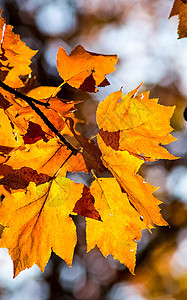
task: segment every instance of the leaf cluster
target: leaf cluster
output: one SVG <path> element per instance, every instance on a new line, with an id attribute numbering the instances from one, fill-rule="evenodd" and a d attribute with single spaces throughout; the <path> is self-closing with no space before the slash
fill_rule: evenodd
<path id="1" fill-rule="evenodd" d="M 0 70 L 0 192 L 5 195 L 0 208 L 0 222 L 4 227 L 0 243 L 0 247 L 7 247 L 14 263 L 14 276 L 26 268 L 30 268 L 35 262 L 43 272 L 52 251 L 63 258 L 70 267 L 77 239 L 75 225 L 70 215 L 80 215 L 86 217 L 86 230 L 87 252 L 97 246 L 105 257 L 110 254 L 128 267 L 130 271 L 134 274 L 137 243 L 141 238 L 141 230 L 146 228 L 150 231 L 155 225 L 168 225 L 161 215 L 159 205 L 160 201 L 153 196 L 153 192 L 157 189 L 147 182 L 138 173 L 142 164 L 147 161 L 154 161 L 158 159 L 177 159 L 161 145 L 167 145 L 176 139 L 171 136 L 170 120 L 175 107 L 166 107 L 158 104 L 158 99 L 149 99 L 149 91 L 136 95 L 141 85 L 126 95 L 120 90 L 113 93 L 97 106 L 97 123 L 99 128 L 96 140 L 87 138 L 79 133 L 75 128 L 77 120 L 74 115 L 77 102 L 58 98 L 57 94 L 62 89 L 64 84 L 89 92 L 97 92 L 99 88 L 106 86 L 109 82 L 105 76 L 114 71 L 118 59 L 116 55 L 105 55 L 89 52 L 79 45 L 68 55 L 64 49 L 60 46 L 57 55 L 57 67 L 59 75 L 63 79 L 62 84 L 58 87 L 41 86 L 30 90 L 29 79 L 31 59 L 36 52 L 28 48 L 12 30 L 1 16 L 0 21 L 1 41 Z M 67 178 L 67 172 L 84 172 L 92 175 L 92 181 L 89 187 L 81 183 L 77 183 Z M 26 81 L 21 80 L 22 76 L 28 76 Z M 24 87 L 24 94 L 19 91 Z"/>

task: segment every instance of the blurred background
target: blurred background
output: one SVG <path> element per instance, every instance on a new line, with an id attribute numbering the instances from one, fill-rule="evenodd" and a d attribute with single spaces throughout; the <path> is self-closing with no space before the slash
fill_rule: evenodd
<path id="1" fill-rule="evenodd" d="M 79 44 L 83 45 L 87 50 L 104 54 L 117 54 L 119 58 L 116 72 L 108 76 L 111 85 L 102 89 L 95 95 L 77 91 L 65 85 L 59 96 L 63 98 L 86 100 L 79 106 L 80 112 L 79 116 L 84 122 L 78 129 L 87 136 L 92 136 L 96 131 L 95 113 L 98 102 L 103 100 L 108 95 L 124 86 L 123 91 L 126 93 L 144 81 L 143 90 L 149 89 L 151 98 L 159 98 L 160 104 L 177 106 L 171 122 L 174 129 L 173 135 L 179 139 L 167 147 L 172 154 L 180 156 L 180 160 L 169 161 L 165 160 L 144 164 L 140 173 L 153 185 L 161 187 L 154 195 L 164 202 L 161 206 L 162 214 L 171 226 L 154 228 L 152 235 L 145 230 L 142 234 L 142 239 L 138 244 L 137 264 L 134 276 L 121 264 L 110 256 L 106 260 L 96 248 L 86 255 L 86 250 L 84 230 L 85 225 L 84 218 L 75 218 L 78 230 L 78 239 L 72 268 L 68 268 L 60 258 L 53 253 L 43 275 L 37 266 L 22 272 L 13 280 L 13 268 L 11 260 L 6 249 L 0 249 L 0 299 L 7 300 L 38 300 L 42 299 L 69 300 L 75 299 L 84 300 L 98 300 L 102 299 L 113 300 L 142 300 L 146 299 L 161 300 L 187 299 L 187 134 L 185 121 L 183 117 L 184 110 L 187 105 L 187 39 L 177 40 L 177 30 L 178 20 L 176 16 L 168 20 L 174 0 L 52 0 L 0 0 L 0 6 L 3 10 L 3 16 L 30 48 L 39 50 L 32 63 L 33 76 L 36 76 L 35 86 L 42 85 L 58 86 L 61 82 L 56 69 L 56 54 L 60 44 L 69 54 L 73 48 Z"/>

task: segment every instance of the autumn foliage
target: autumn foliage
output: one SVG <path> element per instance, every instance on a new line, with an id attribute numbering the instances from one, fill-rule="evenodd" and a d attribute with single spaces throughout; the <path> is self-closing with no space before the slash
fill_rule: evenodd
<path id="1" fill-rule="evenodd" d="M 80 215 L 86 217 L 86 230 L 87 252 L 97 246 L 105 257 L 110 254 L 128 267 L 133 275 L 136 258 L 137 243 L 141 238 L 141 231 L 146 228 L 150 231 L 157 225 L 167 225 L 160 212 L 159 204 L 162 203 L 152 195 L 157 189 L 146 181 L 138 172 L 142 164 L 147 161 L 154 161 L 158 159 L 177 159 L 161 145 L 167 145 L 176 139 L 171 134 L 170 119 L 176 107 L 158 105 L 158 99 L 149 99 L 149 92 L 137 93 L 140 86 L 124 95 L 121 90 L 114 92 L 98 105 L 97 114 L 98 133 L 97 138 L 89 139 L 81 135 L 75 128 L 77 121 L 74 114 L 77 102 L 70 99 L 66 100 L 58 98 L 58 93 L 65 83 L 77 89 L 89 92 L 97 92 L 99 88 L 110 84 L 105 76 L 114 71 L 118 59 L 116 55 L 105 55 L 89 52 L 79 45 L 68 55 L 64 49 L 60 46 L 57 55 L 57 67 L 59 74 L 63 81 L 59 87 L 42 86 L 29 90 L 23 78 L 31 73 L 30 64 L 32 58 L 36 52 L 28 48 L 12 30 L 12 26 L 6 25 L 5 21 L 1 16 L 0 21 L 1 39 L 0 76 L 0 192 L 5 196 L 0 207 L 0 223 L 4 227 L 0 243 L 0 247 L 8 248 L 11 257 L 14 263 L 14 276 L 26 268 L 30 268 L 36 263 L 43 272 L 53 250 L 71 267 L 75 246 L 77 241 L 76 227 L 70 215 Z M 92 181 L 90 186 L 75 182 L 66 177 L 67 172 L 84 172 L 92 175 Z M 24 86 L 27 93 L 19 93 Z M 183 33 L 178 34 L 183 38 Z"/>
<path id="2" fill-rule="evenodd" d="M 174 17 L 172 16 L 178 15 L 179 20 L 178 31 L 179 39 L 187 37 L 187 0 L 175 0 L 169 17 Z"/>

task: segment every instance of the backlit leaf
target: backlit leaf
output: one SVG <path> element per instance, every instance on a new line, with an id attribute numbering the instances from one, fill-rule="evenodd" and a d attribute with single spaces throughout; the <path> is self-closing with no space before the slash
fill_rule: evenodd
<path id="1" fill-rule="evenodd" d="M 148 229 L 154 228 L 154 224 L 159 225 L 167 225 L 167 223 L 162 217 L 160 213 L 160 209 L 158 206 L 161 202 L 152 195 L 157 189 L 144 180 L 141 176 L 137 173 L 140 167 L 144 162 L 127 151 L 116 151 L 105 145 L 102 139 L 98 135 L 98 143 L 103 155 L 102 158 L 104 164 L 111 172 L 116 179 L 122 189 L 127 195 L 130 203 L 135 207 L 139 214 L 139 217 L 142 217 L 143 221 L 146 225 Z"/>
<path id="2" fill-rule="evenodd" d="M 80 44 L 73 50 L 69 56 L 67 54 L 65 50 L 60 46 L 57 55 L 57 67 L 59 74 L 64 81 L 73 87 L 83 89 L 81 90 L 92 92 L 96 92 L 97 88 L 96 87 L 108 85 L 109 83 L 104 76 L 116 70 L 114 66 L 118 60 L 116 55 L 103 55 L 86 51 Z"/>
<path id="3" fill-rule="evenodd" d="M 136 211 L 130 204 L 126 194 L 121 192 L 121 190 L 115 178 L 98 178 L 91 184 L 90 191 L 95 200 L 95 207 L 98 211 L 101 217 L 102 221 L 97 221 L 87 218 L 86 222 L 87 224 L 86 232 L 87 244 L 87 251 L 89 251 L 96 246 L 97 246 L 105 257 L 106 257 L 110 254 L 128 267 L 130 271 L 134 274 L 135 261 L 137 245 L 136 241 L 140 240 L 141 236 L 141 229 L 145 228 L 144 223 L 140 220 L 139 215 Z"/>
<path id="4" fill-rule="evenodd" d="M 170 125 L 170 119 L 174 111 L 175 107 L 165 106 L 158 104 L 158 99 L 149 99 L 149 91 L 136 96 L 137 91 L 139 87 L 131 92 L 124 96 L 121 91 L 113 93 L 107 97 L 104 101 L 99 104 L 97 111 L 97 121 L 100 129 L 99 133 L 100 135 L 107 145 L 116 150 L 126 150 L 130 153 L 136 156 L 143 155 L 145 160 L 166 159 L 177 159 L 159 144 L 165 145 L 177 140 L 169 134 L 173 129 Z"/>
<path id="5" fill-rule="evenodd" d="M 16 138 L 13 132 L 13 129 L 8 118 L 6 114 L 5 114 L 3 109 L 0 109 L 0 146 L 10 147 L 15 148 L 13 147 L 17 147 L 20 145 L 20 141 L 18 140 L 16 140 Z"/>
<path id="6" fill-rule="evenodd" d="M 33 266 L 33 264 L 37 264 L 43 272 L 50 257 L 52 251 L 65 260 L 68 265 L 71 265 L 73 256 L 74 249 L 76 242 L 76 228 L 73 220 L 69 217 L 69 213 L 72 211 L 76 201 L 81 197 L 81 193 L 83 188 L 83 184 L 76 184 L 72 181 L 63 177 L 59 177 L 49 182 L 36 187 L 34 183 L 30 183 L 26 192 L 18 192 L 10 195 L 5 198 L 0 209 L 0 223 L 6 227 L 3 232 L 0 244 L 1 247 L 5 247 L 9 249 L 9 253 L 14 263 L 14 276 L 16 276 L 20 271 Z"/>
<path id="7" fill-rule="evenodd" d="M 10 159 L 5 163 L 15 169 L 19 169 L 21 167 L 29 167 L 37 171 L 37 172 L 46 174 L 52 177 L 60 168 L 60 174 L 65 175 L 67 171 L 74 172 L 79 171 L 86 172 L 86 167 L 82 156 L 79 152 L 76 156 L 72 156 L 65 164 L 61 169 L 61 166 L 71 153 L 71 151 L 67 149 L 67 147 L 62 144 L 57 138 L 53 138 L 46 143 L 42 140 L 41 140 L 34 144 L 29 145 L 25 145 L 25 149 L 18 149 L 12 152 Z"/>

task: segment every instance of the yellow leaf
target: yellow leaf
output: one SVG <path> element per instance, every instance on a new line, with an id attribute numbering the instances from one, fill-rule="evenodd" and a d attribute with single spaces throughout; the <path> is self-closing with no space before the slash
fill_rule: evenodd
<path id="1" fill-rule="evenodd" d="M 97 245 L 101 252 L 106 257 L 110 254 L 128 267 L 130 271 L 134 274 L 135 261 L 137 246 L 136 241 L 141 239 L 141 229 L 145 228 L 145 224 L 141 221 L 138 213 L 130 204 L 126 193 L 122 193 L 120 187 L 114 178 L 98 178 L 91 184 L 90 191 L 95 200 L 94 206 L 99 213 L 102 221 L 97 221 L 87 218 L 86 220 L 87 228 L 86 226 L 87 249 L 88 252 Z"/>
<path id="2" fill-rule="evenodd" d="M 33 266 L 33 264 L 37 264 L 43 272 L 46 265 L 50 257 L 52 250 L 59 256 L 66 261 L 67 265 L 71 265 L 74 249 L 76 242 L 76 228 L 74 222 L 69 216 L 77 200 L 81 199 L 81 193 L 83 188 L 83 184 L 76 184 L 72 181 L 63 177 L 57 177 L 56 179 L 36 187 L 34 183 L 30 183 L 30 184 L 25 192 L 18 192 L 5 197 L 5 198 L 0 209 L 0 223 L 6 227 L 3 232 L 2 237 L 0 242 L 0 246 L 4 248 L 8 248 L 14 263 L 14 276 L 16 276 L 20 271 Z"/>
<path id="3" fill-rule="evenodd" d="M 108 96 L 104 101 L 99 104 L 97 111 L 97 121 L 100 129 L 101 129 L 99 133 L 107 145 L 117 150 L 126 150 L 130 153 L 136 156 L 143 154 L 145 160 L 166 159 L 177 159 L 172 155 L 164 148 L 160 144 L 165 145 L 177 140 L 169 134 L 173 129 L 170 125 L 170 119 L 174 111 L 175 107 L 165 106 L 158 104 L 158 99 L 149 99 L 149 92 L 142 93 L 138 96 L 135 95 L 139 87 L 124 96 L 121 91 L 116 92 Z M 115 136 L 110 134 L 116 132 L 116 143 L 112 143 L 111 139 L 113 140 Z"/>
<path id="4" fill-rule="evenodd" d="M 51 96 L 55 91 L 57 88 L 58 87 L 48 86 L 39 86 L 39 87 L 32 89 L 28 94 L 27 92 L 27 96 L 31 97 L 38 100 L 51 97 Z"/>
<path id="5" fill-rule="evenodd" d="M 153 223 L 157 225 L 167 225 L 167 223 L 162 217 L 160 213 L 160 209 L 158 206 L 161 202 L 151 194 L 158 189 L 151 185 L 147 182 L 137 173 L 140 167 L 144 162 L 144 161 L 128 153 L 128 151 L 116 151 L 112 149 L 105 144 L 100 136 L 98 136 L 98 143 L 102 153 L 103 153 L 102 159 L 104 164 L 111 172 L 118 182 L 123 191 L 128 194 L 127 195 L 130 203 L 135 207 L 146 226 L 149 230 L 154 227 Z"/>
<path id="6" fill-rule="evenodd" d="M 13 134 L 13 130 L 11 126 L 10 122 L 6 114 L 5 114 L 3 109 L 0 109 L 0 146 L 10 147 L 15 148 L 13 147 L 18 147 L 20 144 L 21 140 L 16 141 L 15 135 Z"/>

